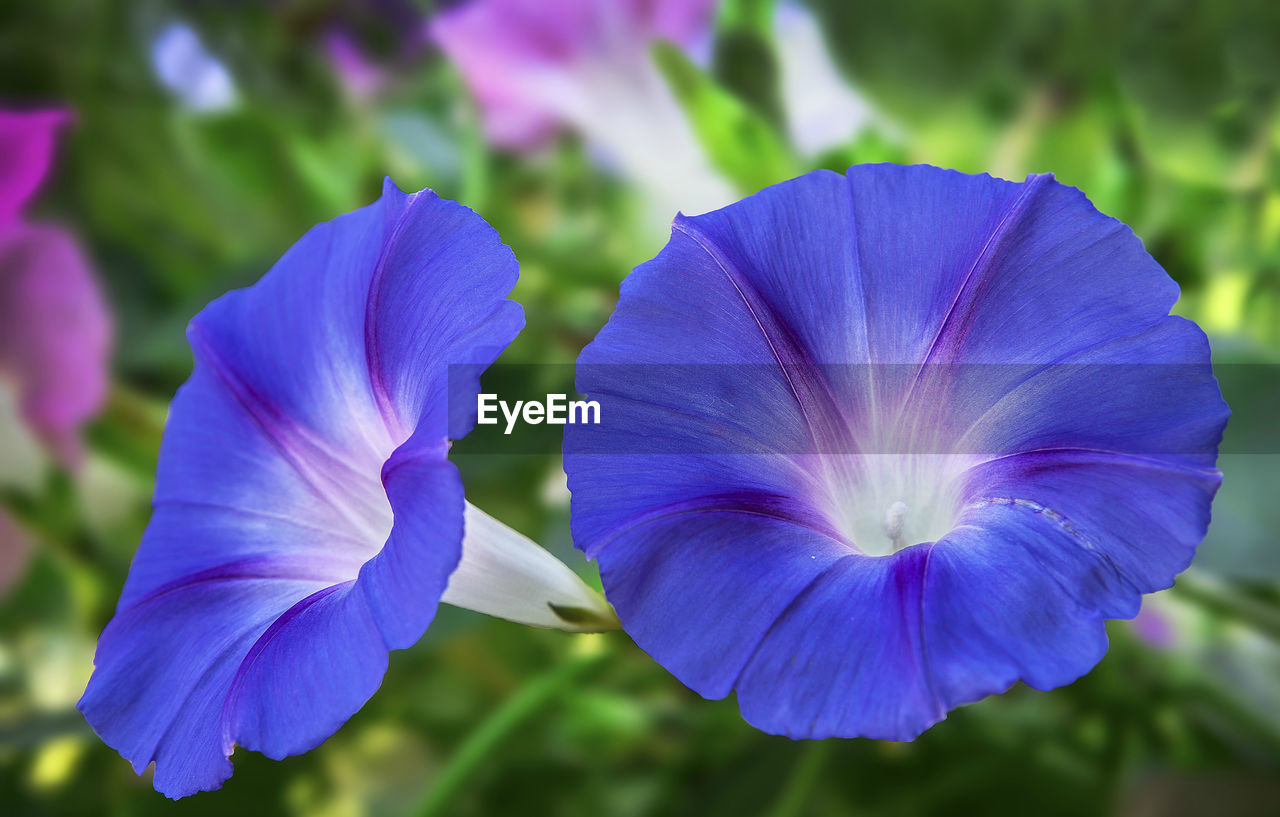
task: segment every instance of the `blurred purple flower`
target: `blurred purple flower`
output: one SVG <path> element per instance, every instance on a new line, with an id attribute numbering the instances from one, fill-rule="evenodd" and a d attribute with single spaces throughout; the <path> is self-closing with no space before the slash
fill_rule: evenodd
<path id="1" fill-rule="evenodd" d="M 1152 595 L 1144 598 L 1140 611 L 1132 620 L 1131 625 L 1134 631 L 1142 640 L 1155 647 L 1162 649 L 1168 649 L 1174 646 L 1177 639 L 1174 625 L 1166 610 L 1162 609 L 1156 600 L 1160 596 Z"/>
<path id="2" fill-rule="evenodd" d="M 431 24 L 431 35 L 458 67 L 480 105 L 486 134 L 493 143 L 516 150 L 536 148 L 562 126 L 580 132 L 589 145 L 636 182 L 660 197 L 665 220 L 675 208 L 694 213 L 729 202 L 733 194 L 707 160 L 675 98 L 653 62 L 649 49 L 656 39 L 691 47 L 707 37 L 716 0 L 476 0 L 440 14 Z"/>
<path id="3" fill-rule="evenodd" d="M 109 313 L 90 268 L 72 235 L 58 227 L 25 222 L 18 212 L 50 167 L 55 127 L 71 118 L 63 111 L 44 111 L 30 113 L 0 112 L 0 200 L 6 220 L 0 223 L 0 372 L 16 382 L 24 419 L 65 465 L 75 466 L 81 458 L 79 426 L 99 411 L 107 391 L 107 367 L 112 333 Z"/>
<path id="4" fill-rule="evenodd" d="M 335 74 L 347 96 L 355 100 L 365 100 L 377 94 L 388 81 L 387 73 L 368 59 L 356 41 L 343 29 L 335 28 L 324 37 L 324 49 L 334 70 Z"/>
<path id="5" fill-rule="evenodd" d="M 187 24 L 174 22 L 163 29 L 152 42 L 151 51 L 152 64 L 158 80 L 186 107 L 195 112 L 210 113 L 225 110 L 235 105 L 236 95 L 234 81 L 224 63 L 208 52 L 196 31 Z"/>

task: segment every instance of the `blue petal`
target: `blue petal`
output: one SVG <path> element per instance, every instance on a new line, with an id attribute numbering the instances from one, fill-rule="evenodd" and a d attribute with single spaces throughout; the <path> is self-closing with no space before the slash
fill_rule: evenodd
<path id="1" fill-rule="evenodd" d="M 617 311 L 579 360 L 578 389 L 601 403 L 601 426 L 567 426 L 565 445 L 576 544 L 600 563 L 606 591 L 635 642 L 698 692 L 716 698 L 736 689 L 744 717 L 765 730 L 796 736 L 857 735 L 910 739 L 958 705 L 1005 689 L 1020 678 L 1043 689 L 1069 682 L 1089 670 L 1105 651 L 1104 618 L 1133 616 L 1141 594 L 1168 586 L 1202 539 L 1220 476 L 1213 466 L 1227 412 L 1211 372 L 1204 333 L 1168 313 L 1178 290 L 1126 226 L 1097 212 L 1080 192 L 1039 176 L 1020 184 L 929 167 L 854 166 L 844 178 L 823 170 L 771 188 L 718 212 L 676 222 L 669 245 L 625 280 Z M 891 503 L 895 492 L 921 487 L 934 515 Z M 891 513 L 916 513 L 930 524 L 894 528 Z M 893 543 L 892 555 L 875 558 L 868 530 Z"/>
<path id="2" fill-rule="evenodd" d="M 848 553 L 824 571 L 790 605 L 752 655 L 738 682 L 740 707 L 745 718 L 760 729 L 797 738 L 821 738 L 854 734 L 888 740 L 910 740 L 946 714 L 932 691 L 921 621 L 923 574 L 929 561 L 929 548 L 911 548 L 881 559 Z"/>
<path id="3" fill-rule="evenodd" d="M 1016 524 L 1005 529 L 959 526 L 932 548 L 924 580 L 923 641 L 934 691 L 946 709 L 1004 691 L 1020 679 L 1036 689 L 1047 690 L 1072 682 L 1090 670 L 1105 654 L 1107 643 L 1103 619 L 1095 612 L 1076 605 L 1067 590 L 1032 557 Z"/>
<path id="4" fill-rule="evenodd" d="M 504 298 L 516 281 L 516 261 L 479 216 L 428 191 L 405 196 L 388 183 L 379 202 L 311 230 L 255 286 L 220 297 L 193 320 L 189 332 L 196 368 L 173 402 L 161 450 L 153 512 L 114 617 L 99 643 L 94 674 L 79 707 L 96 731 L 140 770 L 156 762 L 155 787 L 173 797 L 217 787 L 232 772 L 228 758 L 237 743 L 278 758 L 315 747 L 359 709 L 381 682 L 389 650 L 410 646 L 428 626 L 461 551 L 464 501 L 459 475 L 446 458 L 449 438 L 470 430 L 464 411 L 451 418 L 448 397 L 451 364 L 469 364 L 461 377 L 474 395 L 479 375 L 523 325 L 520 307 Z"/>
<path id="5" fill-rule="evenodd" d="M 650 522 L 638 524 L 604 544 L 599 553 L 602 577 L 608 589 L 608 597 L 632 639 L 688 686 L 708 698 L 725 697 L 760 641 L 798 595 L 845 553 L 831 538 L 785 520 L 761 515 L 746 501 L 737 510 L 728 498 L 717 508 L 705 500 L 688 509 L 672 509 Z"/>
<path id="6" fill-rule="evenodd" d="M 1096 211 L 1080 191 L 1054 182 L 1051 176 L 1032 176 L 1023 184 L 922 166 L 864 165 L 850 168 L 847 177 L 854 202 L 859 254 L 859 273 L 869 300 L 872 363 L 958 362 L 981 363 L 1049 362 L 1102 340 L 1133 332 L 1163 318 L 1177 299 L 1178 287 L 1145 251 L 1128 226 Z"/>
<path id="7" fill-rule="evenodd" d="M 299 601 L 327 586 L 321 581 L 280 577 L 264 562 L 245 561 L 182 577 L 120 609 L 100 636 L 94 674 L 78 706 L 104 741 L 119 750 L 140 774 L 155 759 L 155 788 L 172 797 L 217 788 L 231 774 L 230 745 L 225 742 L 222 720 L 228 692 L 241 661 L 271 622 Z"/>

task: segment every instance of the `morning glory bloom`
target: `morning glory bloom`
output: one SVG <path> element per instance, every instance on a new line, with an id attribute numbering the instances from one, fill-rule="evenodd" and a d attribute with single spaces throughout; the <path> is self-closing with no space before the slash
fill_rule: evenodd
<path id="1" fill-rule="evenodd" d="M 733 199 L 732 189 L 711 166 L 679 104 L 649 53 L 655 41 L 664 40 L 693 49 L 708 38 L 716 0 L 472 0 L 435 17 L 430 33 L 455 64 L 481 107 L 486 135 L 495 144 L 519 151 L 539 146 L 561 127 L 579 132 L 594 153 L 646 190 L 666 219 L 674 208 L 697 212 L 724 205 Z"/>
<path id="2" fill-rule="evenodd" d="M 155 761 L 154 787 L 172 798 L 218 787 L 232 772 L 229 757 L 237 744 L 277 759 L 312 749 L 338 728 L 378 689 L 389 650 L 409 647 L 425 632 L 441 600 L 537 626 L 595 629 L 613 616 L 602 600 L 554 557 L 465 502 L 459 474 L 447 457 L 450 443 L 473 426 L 478 377 L 524 325 L 521 308 L 506 298 L 517 278 L 517 262 L 490 227 L 472 211 L 427 191 L 405 195 L 388 182 L 379 201 L 309 231 L 256 285 L 218 298 L 193 319 L 187 334 L 195 356 L 194 373 L 173 399 L 159 458 L 152 515 L 113 618 L 99 639 L 95 671 L 78 706 L 97 733 L 141 771 Z"/>
<path id="3" fill-rule="evenodd" d="M 578 390 L 601 403 L 602 424 L 567 426 L 565 448 L 576 543 L 600 565 L 606 593 L 636 644 L 708 699 L 735 692 L 744 718 L 763 730 L 804 739 L 846 735 L 908 741 L 961 705 L 1024 682 L 1042 691 L 1068 683 L 1092 669 L 1107 649 L 1104 620 L 1136 616 L 1143 594 L 1167 587 L 1188 564 L 1206 530 L 1219 481 L 1215 454 L 1228 413 L 1210 368 L 1208 340 L 1194 323 L 1168 315 L 1179 290 L 1125 225 L 1096 211 L 1080 191 L 1039 175 L 1018 183 L 920 166 L 867 165 L 839 174 L 818 170 L 701 217 L 676 217 L 669 244 L 625 280 L 615 314 L 578 360 Z"/>

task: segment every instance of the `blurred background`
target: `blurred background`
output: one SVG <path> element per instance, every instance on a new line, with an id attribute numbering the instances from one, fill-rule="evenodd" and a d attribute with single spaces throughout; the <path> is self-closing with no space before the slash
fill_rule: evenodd
<path id="1" fill-rule="evenodd" d="M 49 111 L 56 136 L 49 170 L 13 222 L 36 239 L 0 250 L 0 807 L 4 815 L 709 815 L 1280 815 L 1280 445 L 1280 392 L 1272 365 L 1280 352 L 1280 3 L 1015 0 L 982 3 L 726 0 L 285 1 L 11 0 L 0 5 L 0 112 Z M 1110 623 L 1111 652 L 1087 678 L 1049 694 L 1023 688 L 961 709 L 911 744 L 865 741 L 794 742 L 752 730 L 732 701 L 703 702 L 618 633 L 587 637 L 532 630 L 447 607 L 419 645 L 394 655 L 381 691 L 321 749 L 280 763 L 238 750 L 235 776 L 219 791 L 169 803 L 94 736 L 74 708 L 146 520 L 166 402 L 191 370 L 184 325 L 212 297 L 255 280 L 311 225 L 375 200 L 387 174 L 405 191 L 428 186 L 479 211 L 518 255 L 527 327 L 501 361 L 570 364 L 610 314 L 621 278 L 660 248 L 674 211 L 701 212 L 807 170 L 870 161 L 921 162 L 1012 178 L 1049 170 L 1135 229 L 1184 292 L 1176 309 L 1209 332 L 1228 402 L 1262 407 L 1229 427 L 1213 524 L 1194 567 L 1131 622 Z M 558 455 L 469 452 L 465 439 L 453 449 L 473 502 L 533 537 L 590 578 L 595 570 L 573 551 Z M 491 391 L 545 393 L 542 383 L 494 383 Z"/>

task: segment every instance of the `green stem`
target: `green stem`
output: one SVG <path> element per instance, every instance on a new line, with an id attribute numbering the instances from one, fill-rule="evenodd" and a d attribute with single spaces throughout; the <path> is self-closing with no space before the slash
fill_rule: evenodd
<path id="1" fill-rule="evenodd" d="M 456 794 L 497 746 L 529 718 L 587 673 L 603 664 L 607 652 L 594 650 L 588 653 L 572 655 L 564 662 L 534 679 L 505 702 L 469 736 L 441 770 L 422 802 L 413 813 L 418 817 L 435 817 L 444 813 Z"/>
<path id="2" fill-rule="evenodd" d="M 827 757 L 830 751 L 830 740 L 812 741 L 805 749 L 796 763 L 782 791 L 772 807 L 766 813 L 767 817 L 799 817 L 804 814 L 814 787 L 819 779 Z"/>
<path id="3" fill-rule="evenodd" d="M 469 95 L 460 77 L 455 74 L 453 80 L 464 105 L 464 120 L 461 149 L 461 182 L 460 201 L 478 213 L 483 214 L 489 202 L 491 186 L 490 159 L 487 140 L 483 131 L 482 114 L 477 103 Z"/>
<path id="4" fill-rule="evenodd" d="M 1241 591 L 1218 579 L 1193 573 L 1185 573 L 1177 578 L 1173 593 L 1197 604 L 1202 608 L 1223 616 L 1237 620 L 1274 639 L 1280 640 L 1280 617 L 1272 607 L 1246 595 Z"/>

